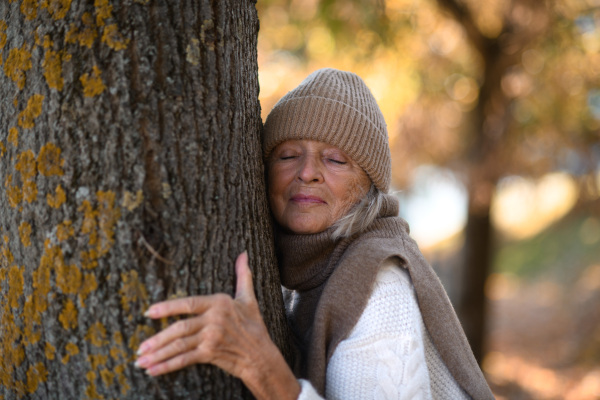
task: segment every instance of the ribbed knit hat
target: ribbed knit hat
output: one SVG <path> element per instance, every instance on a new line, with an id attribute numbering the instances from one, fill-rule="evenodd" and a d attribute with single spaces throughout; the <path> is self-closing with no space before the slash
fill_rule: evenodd
<path id="1" fill-rule="evenodd" d="M 263 149 L 264 157 L 268 158 L 272 150 L 281 143 L 287 140 L 313 140 L 327 143 L 339 148 L 361 166 L 378 189 L 387 194 L 391 179 L 391 159 L 386 124 L 382 113 L 374 97 L 362 79 L 354 73 L 325 68 L 313 72 L 297 87 L 286 94 L 274 107 L 268 116 L 264 126 Z"/>

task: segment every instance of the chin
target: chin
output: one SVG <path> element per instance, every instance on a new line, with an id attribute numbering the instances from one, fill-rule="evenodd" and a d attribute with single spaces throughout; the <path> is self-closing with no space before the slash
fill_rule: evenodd
<path id="1" fill-rule="evenodd" d="M 287 224 L 287 228 L 294 233 L 299 234 L 313 234 L 322 232 L 327 228 L 321 223 L 317 223 L 305 221 L 298 221 Z"/>

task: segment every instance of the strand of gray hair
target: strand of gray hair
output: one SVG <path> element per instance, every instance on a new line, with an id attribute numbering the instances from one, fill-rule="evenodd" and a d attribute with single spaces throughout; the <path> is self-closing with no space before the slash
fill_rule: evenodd
<path id="1" fill-rule="evenodd" d="M 370 189 L 360 202 L 355 205 L 348 214 L 341 218 L 333 224 L 334 229 L 332 233 L 332 239 L 335 240 L 346 238 L 363 231 L 377 218 L 383 204 L 384 197 L 382 192 L 372 184 Z"/>

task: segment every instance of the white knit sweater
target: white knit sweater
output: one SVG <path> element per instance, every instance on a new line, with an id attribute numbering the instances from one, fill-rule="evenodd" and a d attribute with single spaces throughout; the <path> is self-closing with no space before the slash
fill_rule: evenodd
<path id="1" fill-rule="evenodd" d="M 401 400 L 406 399 L 466 399 L 470 398 L 459 386 L 448 370 L 434 345 L 424 325 L 410 277 L 407 271 L 392 260 L 386 263 L 378 273 L 372 294 L 364 311 L 348 338 L 339 343 L 327 366 L 326 383 L 326 396 L 327 400 L 340 399 L 346 400 L 387 399 Z M 302 390 L 298 400 L 311 400 L 322 399 L 307 380 L 300 380 Z"/>

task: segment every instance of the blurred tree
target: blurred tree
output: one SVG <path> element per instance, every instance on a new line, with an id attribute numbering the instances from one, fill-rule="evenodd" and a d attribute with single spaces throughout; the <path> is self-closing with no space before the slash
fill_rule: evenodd
<path id="1" fill-rule="evenodd" d="M 582 199 L 598 199 L 600 193 L 596 177 L 600 156 L 600 13 L 593 0 L 492 0 L 485 2 L 470 0 L 385 0 L 266 0 L 258 4 L 262 27 L 259 39 L 259 69 L 263 110 L 267 112 L 280 96 L 295 85 L 310 71 L 325 66 L 355 71 L 364 77 L 379 103 L 388 123 L 393 156 L 395 185 L 405 187 L 413 169 L 420 164 L 431 163 L 453 169 L 463 180 L 469 196 L 469 215 L 465 234 L 463 295 L 458 299 L 457 308 L 478 360 L 482 359 L 485 307 L 484 284 L 489 274 L 494 242 L 490 208 L 498 182 L 504 177 L 516 174 L 538 177 L 550 171 L 565 170 L 580 180 Z"/>
<path id="2" fill-rule="evenodd" d="M 132 366 L 139 343 L 166 323 L 147 320 L 142 314 L 151 303 L 173 297 L 234 291 L 234 257 L 248 249 L 261 311 L 276 343 L 286 343 L 281 291 L 275 263 L 263 178 L 256 52 L 258 21 L 254 1 L 49 1 L 0 1 L 0 302 L 0 398 L 88 399 L 113 398 L 148 399 L 202 398 L 213 399 L 250 397 L 238 380 L 210 365 L 192 367 L 165 377 L 151 378 Z"/>

